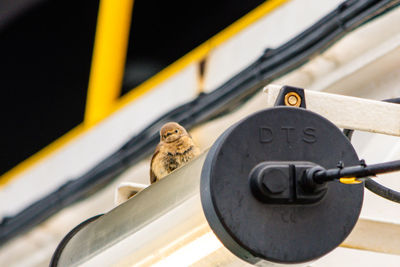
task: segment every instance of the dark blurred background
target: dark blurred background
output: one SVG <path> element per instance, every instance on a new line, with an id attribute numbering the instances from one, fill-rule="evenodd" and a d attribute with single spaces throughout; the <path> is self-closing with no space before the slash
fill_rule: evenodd
<path id="1" fill-rule="evenodd" d="M 79 124 L 83 121 L 95 31 L 99 0 L 0 0 L 0 67 L 1 117 L 2 133 L 0 144 L 0 175 L 41 149 Z M 121 90 L 121 95 L 125 94 L 232 23 L 265 1 L 260 0 L 186 1 L 167 1 L 135 0 L 133 11 L 129 45 L 124 78 Z"/>

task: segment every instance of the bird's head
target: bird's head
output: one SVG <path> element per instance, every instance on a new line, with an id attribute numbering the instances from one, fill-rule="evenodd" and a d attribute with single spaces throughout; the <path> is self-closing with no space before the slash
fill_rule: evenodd
<path id="1" fill-rule="evenodd" d="M 168 143 L 174 142 L 175 141 L 181 138 L 182 136 L 187 135 L 188 135 L 187 131 L 182 126 L 177 123 L 173 122 L 169 122 L 165 124 L 164 124 L 161 129 L 160 132 L 160 137 L 161 141 Z"/>

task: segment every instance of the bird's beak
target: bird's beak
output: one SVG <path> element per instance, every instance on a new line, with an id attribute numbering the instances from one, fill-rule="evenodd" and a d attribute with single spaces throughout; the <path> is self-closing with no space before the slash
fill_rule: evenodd
<path id="1" fill-rule="evenodd" d="M 176 131 L 169 131 L 171 132 L 167 132 L 165 135 L 165 141 L 167 142 L 171 142 L 175 141 L 181 137 L 176 133 L 174 132 Z"/>

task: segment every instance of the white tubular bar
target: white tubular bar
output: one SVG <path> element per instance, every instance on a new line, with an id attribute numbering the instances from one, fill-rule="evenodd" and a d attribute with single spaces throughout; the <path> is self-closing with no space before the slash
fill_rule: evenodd
<path id="1" fill-rule="evenodd" d="M 352 232 L 344 242 L 341 246 L 344 247 L 365 250 L 384 253 L 400 255 L 400 225 L 395 223 L 385 222 L 374 220 L 360 218 Z"/>
<path id="2" fill-rule="evenodd" d="M 390 135 L 396 136 L 400 136 L 400 105 L 396 104 L 354 97 L 305 90 L 306 109 L 316 112 L 332 122 L 339 127 Z M 264 92 L 267 93 L 267 106 L 273 106 L 282 86 L 278 85 L 269 85 L 264 88 Z"/>

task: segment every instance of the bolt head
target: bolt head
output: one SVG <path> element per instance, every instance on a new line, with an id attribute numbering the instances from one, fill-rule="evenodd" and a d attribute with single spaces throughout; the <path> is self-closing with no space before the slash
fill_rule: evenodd
<path id="1" fill-rule="evenodd" d="M 288 188 L 289 178 L 283 171 L 277 168 L 267 168 L 262 174 L 262 181 L 263 187 L 264 185 L 266 189 L 273 194 L 278 194 L 283 192 Z"/>
<path id="2" fill-rule="evenodd" d="M 288 103 L 293 106 L 296 105 L 296 104 L 298 100 L 294 95 L 290 96 L 288 99 Z"/>
<path id="3" fill-rule="evenodd" d="M 284 98 L 284 102 L 286 106 L 299 107 L 300 107 L 301 103 L 301 99 L 300 95 L 295 92 L 290 92 L 286 94 Z"/>

